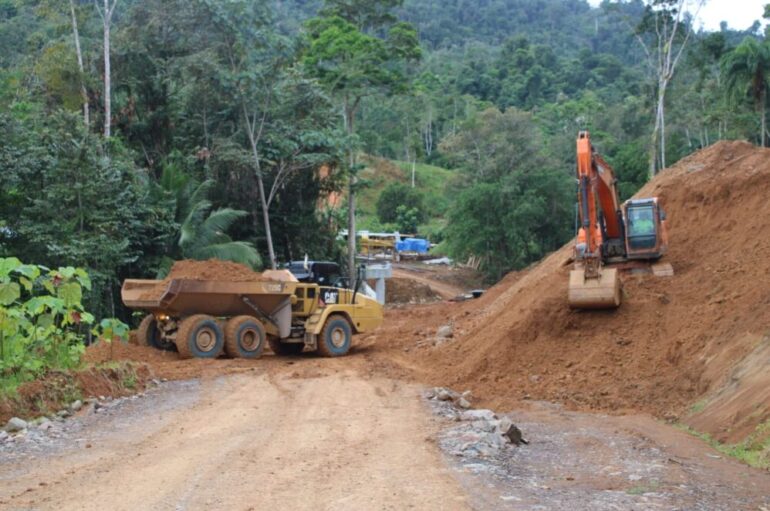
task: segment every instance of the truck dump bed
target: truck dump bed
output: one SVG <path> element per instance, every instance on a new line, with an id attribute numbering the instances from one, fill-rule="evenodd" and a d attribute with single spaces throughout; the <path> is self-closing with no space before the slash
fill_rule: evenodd
<path id="1" fill-rule="evenodd" d="M 254 315 L 254 305 L 266 316 L 271 316 L 285 306 L 295 291 L 296 283 L 284 281 L 272 281 L 238 282 L 179 279 L 170 280 L 164 290 L 157 290 L 163 285 L 163 281 L 153 280 L 140 280 L 126 279 L 122 287 L 121 296 L 124 304 L 129 308 L 145 310 L 149 312 L 166 314 L 172 316 L 185 316 L 195 314 L 207 314 L 213 316 L 225 316 Z"/>

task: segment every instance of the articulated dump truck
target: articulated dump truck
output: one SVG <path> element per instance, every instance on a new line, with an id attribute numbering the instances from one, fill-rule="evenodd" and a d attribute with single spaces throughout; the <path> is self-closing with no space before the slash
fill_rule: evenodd
<path id="1" fill-rule="evenodd" d="M 256 358 L 261 357 L 266 340 L 275 354 L 283 355 L 299 354 L 305 349 L 317 351 L 321 355 L 332 357 L 346 355 L 351 346 L 352 335 L 369 331 L 383 323 L 382 307 L 377 301 L 354 290 L 298 282 L 287 272 L 265 272 L 263 280 L 245 282 L 181 279 L 167 281 L 147 280 L 125 280 L 122 289 L 122 300 L 127 307 L 148 312 L 137 330 L 138 343 L 164 350 L 176 350 L 182 358 L 216 358 L 224 351 L 229 357 Z"/>

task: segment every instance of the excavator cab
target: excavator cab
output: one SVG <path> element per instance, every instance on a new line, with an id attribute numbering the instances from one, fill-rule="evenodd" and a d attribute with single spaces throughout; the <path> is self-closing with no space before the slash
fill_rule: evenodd
<path id="1" fill-rule="evenodd" d="M 665 253 L 667 245 L 666 217 L 656 198 L 645 198 L 626 201 L 623 206 L 623 214 L 625 222 L 626 243 L 626 259 L 657 259 Z"/>

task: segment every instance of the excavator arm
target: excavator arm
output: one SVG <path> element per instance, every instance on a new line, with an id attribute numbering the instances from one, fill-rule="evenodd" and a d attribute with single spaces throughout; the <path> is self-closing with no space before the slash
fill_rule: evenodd
<path id="1" fill-rule="evenodd" d="M 578 207 L 580 222 L 575 248 L 575 268 L 571 271 L 568 295 L 570 306 L 574 308 L 612 308 L 620 305 L 620 282 L 616 269 L 602 268 L 602 260 L 607 250 L 623 250 L 624 234 L 622 216 L 614 172 L 611 166 L 593 151 L 588 131 L 580 131 L 577 140 L 577 155 Z"/>

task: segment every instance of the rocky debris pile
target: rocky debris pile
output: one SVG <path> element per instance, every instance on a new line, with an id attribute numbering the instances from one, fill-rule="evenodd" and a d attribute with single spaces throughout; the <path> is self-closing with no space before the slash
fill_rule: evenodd
<path id="1" fill-rule="evenodd" d="M 455 456 L 470 458 L 492 458 L 500 454 L 509 446 L 517 446 L 529 443 L 523 437 L 520 429 L 506 416 L 499 416 L 490 409 L 472 409 L 470 404 L 471 394 L 467 391 L 461 394 L 443 387 L 436 387 L 427 392 L 426 397 L 433 405 L 433 409 L 437 414 L 461 424 L 448 429 L 442 436 L 441 443 L 444 450 Z"/>
<path id="2" fill-rule="evenodd" d="M 44 447 L 49 447 L 58 439 L 66 437 L 79 430 L 80 426 L 75 419 L 93 414 L 101 415 L 109 414 L 118 409 L 124 402 L 136 400 L 145 396 L 144 391 L 134 395 L 118 398 L 100 396 L 83 400 L 75 400 L 66 407 L 56 412 L 27 421 L 17 417 L 12 417 L 0 431 L 0 451 L 12 452 L 28 450 L 37 451 Z M 161 380 L 154 379 L 151 383 L 156 387 L 161 384 Z"/>

